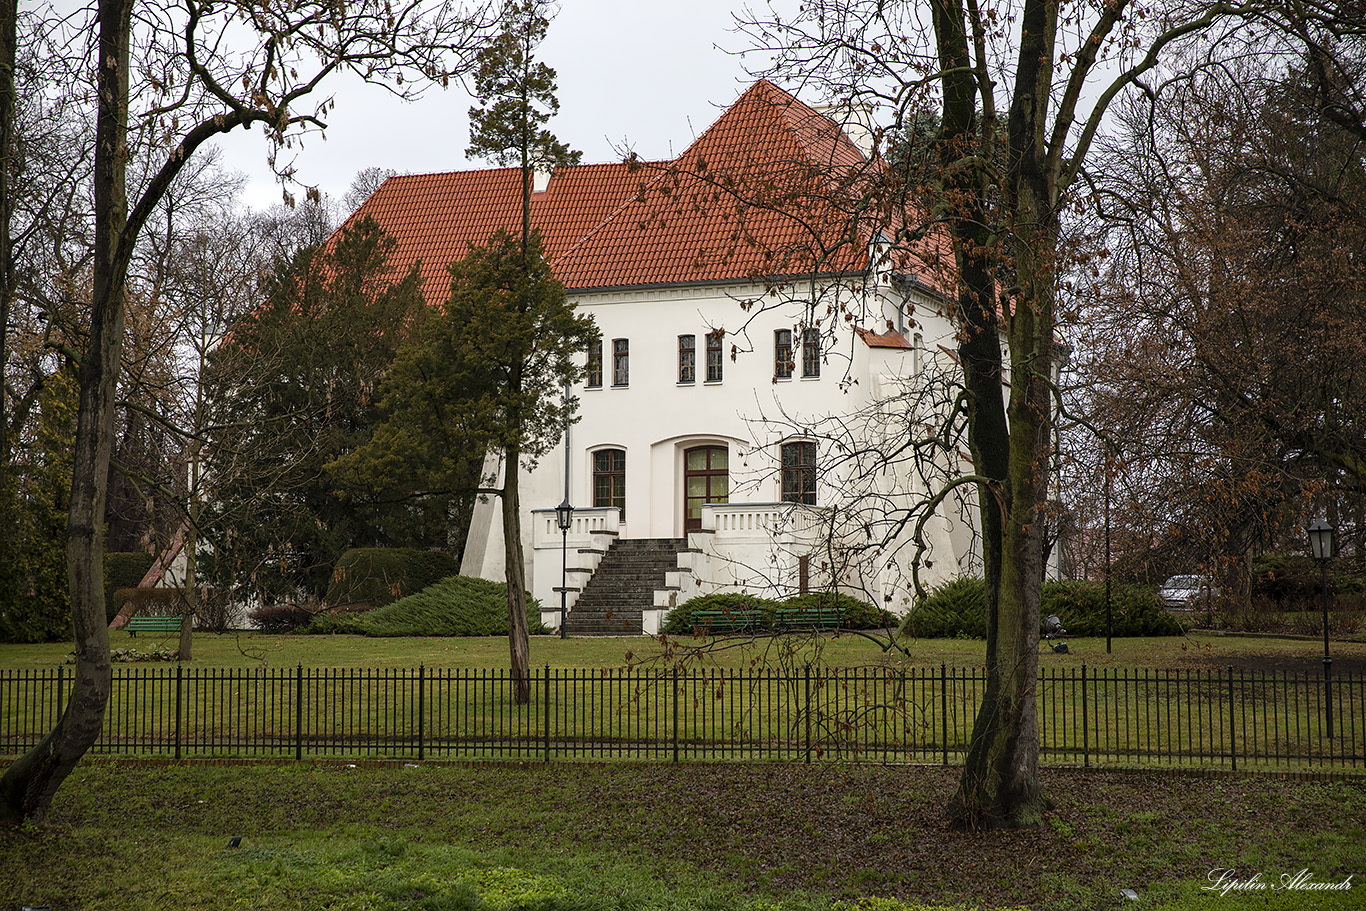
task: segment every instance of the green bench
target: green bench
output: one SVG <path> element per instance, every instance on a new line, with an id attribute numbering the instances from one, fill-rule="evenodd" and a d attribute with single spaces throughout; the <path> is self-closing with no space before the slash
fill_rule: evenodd
<path id="1" fill-rule="evenodd" d="M 819 609 L 783 608 L 776 609 L 775 626 L 780 629 L 837 629 L 844 623 L 843 610 L 836 608 Z"/>
<path id="2" fill-rule="evenodd" d="M 183 617 L 150 617 L 134 617 L 129 620 L 125 628 L 133 638 L 139 632 L 180 633 Z"/>
<path id="3" fill-rule="evenodd" d="M 692 616 L 693 624 L 696 628 L 713 632 L 729 632 L 747 630 L 762 626 L 764 622 L 763 611 L 755 609 L 740 609 L 738 610 L 703 610 L 695 611 Z"/>

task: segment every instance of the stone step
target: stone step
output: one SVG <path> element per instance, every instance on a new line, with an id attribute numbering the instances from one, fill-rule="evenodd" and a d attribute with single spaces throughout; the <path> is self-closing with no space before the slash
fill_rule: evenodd
<path id="1" fill-rule="evenodd" d="M 566 620 L 566 630 L 569 635 L 609 635 L 640 634 L 642 627 L 643 609 L 653 607 L 653 592 L 665 585 L 665 573 L 677 571 L 678 554 L 686 548 L 686 539 L 628 539 L 614 541 L 609 547 Z"/>

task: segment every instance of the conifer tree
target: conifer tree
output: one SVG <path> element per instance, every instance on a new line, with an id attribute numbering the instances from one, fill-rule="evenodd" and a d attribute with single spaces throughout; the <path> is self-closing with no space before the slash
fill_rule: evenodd
<path id="1" fill-rule="evenodd" d="M 483 157 L 501 165 L 515 165 L 521 169 L 522 211 L 519 248 L 522 277 L 519 293 L 531 293 L 544 285 L 536 277 L 544 267 L 538 243 L 534 242 L 530 208 L 534 172 L 576 163 L 581 155 L 558 141 L 544 126 L 558 110 L 554 69 L 535 60 L 534 54 L 548 27 L 547 5 L 539 0 L 527 0 L 506 6 L 501 32 L 479 53 L 474 77 L 476 95 L 484 104 L 470 110 L 471 139 L 467 154 Z M 501 446 L 504 482 L 501 489 L 512 673 L 518 683 L 517 702 L 529 701 L 529 648 L 525 618 L 525 568 L 522 554 L 518 470 L 525 453 L 524 445 L 535 437 L 519 424 L 508 425 L 513 432 L 492 443 Z M 551 393 L 556 387 L 535 386 L 525 369 L 528 350 L 507 346 L 499 386 L 509 408 L 509 418 L 530 418 L 522 404 Z M 540 310 L 532 299 L 513 299 L 502 306 L 525 316 Z M 489 241 L 489 251 L 502 249 L 506 240 L 497 234 Z"/>

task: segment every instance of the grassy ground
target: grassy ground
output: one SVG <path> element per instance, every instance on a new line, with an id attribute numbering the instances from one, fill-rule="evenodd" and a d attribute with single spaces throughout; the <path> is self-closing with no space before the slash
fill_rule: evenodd
<path id="1" fill-rule="evenodd" d="M 194 640 L 194 665 L 207 667 L 292 666 L 302 663 L 307 667 L 378 667 L 499 668 L 508 665 L 506 638 L 410 638 L 378 639 L 355 636 L 270 635 L 198 633 Z M 1059 655 L 1043 648 L 1040 667 L 1136 667 L 1221 668 L 1231 664 L 1239 668 L 1319 671 L 1323 642 L 1312 639 L 1269 638 L 1193 633 L 1183 637 L 1115 639 L 1107 655 L 1105 639 L 1071 638 L 1069 654 Z M 901 642 L 910 655 L 882 651 L 877 642 L 848 633 L 839 636 L 785 637 L 781 640 L 733 641 L 718 649 L 707 640 L 673 639 L 675 658 L 699 646 L 706 646 L 706 664 L 724 667 L 750 667 L 757 661 L 776 663 L 780 652 L 791 650 L 788 661 L 821 661 L 833 667 L 874 665 L 895 659 L 922 666 L 974 667 L 983 663 L 985 644 L 979 640 L 914 640 Z M 549 636 L 531 638 L 531 664 L 567 668 L 621 667 L 629 662 L 664 660 L 665 647 L 650 637 L 593 638 L 561 640 Z M 72 650 L 67 642 L 36 645 L 0 644 L 0 669 L 55 666 Z M 1334 672 L 1361 672 L 1366 663 L 1366 641 L 1333 641 Z M 114 631 L 111 646 L 149 651 L 159 644 L 174 650 L 176 637 L 138 636 Z"/>
<path id="2" fill-rule="evenodd" d="M 900 911 L 925 905 L 1068 911 L 1126 906 L 1119 889 L 1134 889 L 1140 909 L 1355 909 L 1366 892 L 1366 783 L 1047 770 L 1044 779 L 1057 804 L 1045 827 L 1032 831 L 964 834 L 946 828 L 942 811 L 956 781 L 954 769 L 785 765 L 383 767 L 323 766 L 148 766 L 101 763 L 81 765 L 63 790 L 46 824 L 0 832 L 0 892 L 6 907 L 47 905 L 59 909 L 518 909 L 600 911 Z M 1320 892 L 1271 888 L 1303 871 L 1317 884 L 1350 881 L 1351 891 Z M 1224 869 L 1269 888 L 1220 894 L 1205 889 Z"/>

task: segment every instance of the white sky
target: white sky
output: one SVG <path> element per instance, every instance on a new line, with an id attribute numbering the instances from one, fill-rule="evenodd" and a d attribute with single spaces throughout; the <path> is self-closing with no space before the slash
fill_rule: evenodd
<path id="1" fill-rule="evenodd" d="M 742 58 L 727 51 L 743 50 L 745 38 L 733 33 L 732 13 L 743 0 L 688 0 L 680 4 L 657 0 L 563 0 L 537 56 L 558 72 L 560 114 L 550 126 L 560 140 L 583 152 L 585 163 L 617 161 L 626 145 L 647 159 L 669 158 L 680 152 L 750 84 Z M 470 100 L 457 86 L 445 91 L 433 87 L 418 103 L 404 104 L 383 91 L 357 82 L 335 84 L 337 107 L 330 115 L 326 139 L 314 135 L 296 153 L 299 178 L 339 200 L 359 170 L 373 165 L 403 173 L 423 173 L 485 166 L 465 159 Z M 235 134 L 220 141 L 226 166 L 249 177 L 243 202 L 253 209 L 278 204 L 282 194 L 265 164 L 266 146 L 259 130 Z M 777 9 L 795 6 L 795 0 L 773 0 Z"/>

